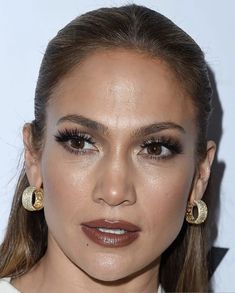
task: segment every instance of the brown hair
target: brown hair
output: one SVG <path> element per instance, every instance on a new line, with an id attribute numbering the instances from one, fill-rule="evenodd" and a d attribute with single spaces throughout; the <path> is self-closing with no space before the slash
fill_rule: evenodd
<path id="1" fill-rule="evenodd" d="M 35 119 L 31 124 L 34 150 L 42 151 L 44 134 L 46 123 L 46 107 L 52 93 L 58 82 L 86 57 L 92 52 L 99 49 L 108 49 L 121 48 L 138 51 L 154 58 L 159 58 L 168 63 L 184 89 L 191 98 L 196 110 L 196 120 L 198 132 L 197 151 L 197 158 L 202 158 L 206 152 L 207 130 L 208 119 L 211 109 L 211 87 L 208 77 L 207 68 L 203 52 L 191 37 L 164 16 L 155 11 L 139 5 L 132 4 L 120 7 L 102 8 L 84 14 L 76 18 L 62 29 L 48 44 L 40 69 L 35 95 Z M 21 200 L 22 192 L 29 185 L 24 169 L 23 169 L 17 185 L 5 238 L 0 249 L 0 277 L 16 277 L 25 273 L 43 256 L 47 248 L 47 227 L 43 211 L 32 213 L 27 211 L 22 207 Z M 205 229 L 205 225 L 195 226 L 184 223 L 181 231 L 177 238 L 163 254 L 160 269 L 160 282 L 166 291 L 177 292 L 187 292 L 192 291 L 207 292 L 207 268 L 206 263 L 207 241 Z"/>

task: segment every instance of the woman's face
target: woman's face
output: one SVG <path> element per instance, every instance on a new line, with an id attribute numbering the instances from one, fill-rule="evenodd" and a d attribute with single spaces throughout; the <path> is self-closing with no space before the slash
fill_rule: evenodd
<path id="1" fill-rule="evenodd" d="M 60 259 L 70 263 L 95 278 L 106 281 L 117 280 L 143 270 L 152 262 L 151 270 L 157 271 L 160 256 L 178 235 L 183 223 L 187 201 L 194 191 L 193 181 L 195 170 L 195 144 L 196 140 L 195 113 L 190 99 L 181 88 L 168 66 L 163 62 L 132 51 L 120 50 L 111 50 L 93 53 L 61 81 L 54 91 L 47 109 L 45 143 L 39 165 L 39 175 L 36 181 L 43 184 L 44 192 L 44 205 L 45 215 L 49 230 L 49 242 L 48 251 L 60 255 Z"/>

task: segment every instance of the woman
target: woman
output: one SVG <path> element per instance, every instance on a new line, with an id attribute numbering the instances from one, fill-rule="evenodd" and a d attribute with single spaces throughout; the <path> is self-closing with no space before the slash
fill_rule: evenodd
<path id="1" fill-rule="evenodd" d="M 207 139 L 207 124 L 211 109 L 211 89 L 203 53 L 196 43 L 183 31 L 161 14 L 142 6 L 132 5 L 113 8 L 104 8 L 89 12 L 75 19 L 59 32 L 49 43 L 42 62 L 35 95 L 35 120 L 25 125 L 23 131 L 25 151 L 25 164 L 16 190 L 6 236 L 1 246 L 0 281 L 0 292 L 71 292 L 160 292 L 164 291 L 179 292 L 206 292 L 208 284 L 206 258 L 207 249 L 206 226 L 207 207 L 202 198 L 206 192 L 215 150 L 215 143 Z"/>

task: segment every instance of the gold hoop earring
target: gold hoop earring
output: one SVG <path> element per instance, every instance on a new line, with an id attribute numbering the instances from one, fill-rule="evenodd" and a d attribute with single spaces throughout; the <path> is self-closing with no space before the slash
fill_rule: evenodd
<path id="1" fill-rule="evenodd" d="M 40 189 L 34 188 L 36 187 L 28 186 L 24 191 L 22 195 L 22 204 L 25 209 L 29 211 L 37 211 L 42 209 L 43 207 L 43 189 L 39 188 Z"/>
<path id="2" fill-rule="evenodd" d="M 201 200 L 194 200 L 193 204 L 189 203 L 188 204 L 186 212 L 186 220 L 188 223 L 195 224 L 200 224 L 204 222 L 206 220 L 208 212 L 207 206 L 205 202 Z M 197 216 L 195 219 L 193 212 L 194 207 L 197 207 Z"/>

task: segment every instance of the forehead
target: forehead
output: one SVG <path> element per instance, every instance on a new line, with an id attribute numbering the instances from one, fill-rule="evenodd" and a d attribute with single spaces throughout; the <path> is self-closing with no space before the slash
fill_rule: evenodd
<path id="1" fill-rule="evenodd" d="M 185 93 L 170 67 L 162 60 L 150 57 L 140 53 L 128 50 L 114 49 L 116 50 L 108 50 L 98 51 L 90 55 L 82 63 L 77 66 L 59 82 L 54 91 L 51 98 L 48 109 L 48 115 L 57 118 L 64 115 L 78 113 L 107 124 L 112 122 L 119 126 L 133 123 L 137 125 L 154 121 L 170 121 L 182 124 L 193 120 L 194 116 L 194 109 L 190 97 Z"/>

